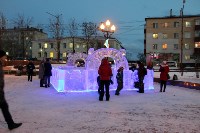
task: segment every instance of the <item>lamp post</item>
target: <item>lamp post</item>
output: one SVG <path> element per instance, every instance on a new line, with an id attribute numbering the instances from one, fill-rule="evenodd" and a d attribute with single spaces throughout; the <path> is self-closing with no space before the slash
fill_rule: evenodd
<path id="1" fill-rule="evenodd" d="M 61 31 L 60 26 L 60 16 L 63 14 L 58 15 L 54 15 L 48 12 L 45 12 L 48 14 L 56 18 L 56 22 L 54 26 L 55 26 L 55 31 L 56 29 L 55 34 L 55 36 L 57 44 L 57 62 L 59 62 L 60 58 L 60 40 L 61 36 L 59 35 L 61 34 L 60 31 L 61 33 L 60 29 Z"/>
<path id="2" fill-rule="evenodd" d="M 100 26 L 100 30 L 104 33 L 104 37 L 106 38 L 106 43 L 108 43 L 108 40 L 113 33 L 115 32 L 116 28 L 113 24 L 112 26 L 111 23 L 108 19 L 106 22 L 101 22 Z M 108 48 L 109 48 L 109 46 L 105 46 Z"/>
<path id="3" fill-rule="evenodd" d="M 182 5 L 183 3 L 181 10 L 181 47 L 180 60 L 180 66 L 181 72 L 181 76 L 183 76 L 183 24 L 184 26 L 183 21 L 184 23 L 183 18 L 184 17 L 183 14 L 184 6 L 185 0 L 183 0 L 183 1 Z"/>

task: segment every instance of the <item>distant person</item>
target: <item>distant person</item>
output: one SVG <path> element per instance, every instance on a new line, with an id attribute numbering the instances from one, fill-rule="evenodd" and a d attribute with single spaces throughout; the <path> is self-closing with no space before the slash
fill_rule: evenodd
<path id="1" fill-rule="evenodd" d="M 121 67 L 117 70 L 116 80 L 117 78 L 117 85 L 118 83 L 117 88 L 115 94 L 115 95 L 119 95 L 121 90 L 123 89 L 123 69 L 125 68 Z"/>
<path id="2" fill-rule="evenodd" d="M 35 69 L 35 65 L 33 63 L 31 59 L 27 65 L 27 69 L 28 77 L 28 81 L 31 81 L 32 83 L 33 70 Z"/>
<path id="3" fill-rule="evenodd" d="M 162 92 L 162 88 L 164 87 L 163 91 L 164 93 L 166 89 L 166 85 L 168 78 L 168 76 L 167 76 L 169 72 L 169 66 L 168 66 L 166 61 L 163 61 L 161 65 L 160 66 L 159 72 L 161 72 L 160 75 L 160 92 Z"/>
<path id="4" fill-rule="evenodd" d="M 52 65 L 50 63 L 49 59 L 47 58 L 44 64 L 44 71 L 45 81 L 45 85 L 46 89 L 48 87 L 50 87 L 50 78 L 52 75 Z"/>
<path id="5" fill-rule="evenodd" d="M 45 81 L 44 70 L 45 72 L 44 64 L 44 60 L 41 60 L 40 64 L 39 65 L 39 75 L 40 83 L 40 87 L 45 87 L 44 84 L 46 84 Z"/>
<path id="6" fill-rule="evenodd" d="M 143 81 L 146 74 L 147 76 L 147 71 L 142 62 L 139 61 L 137 62 L 138 66 L 138 72 L 139 86 L 139 91 L 137 92 L 141 93 L 144 93 L 144 85 Z"/>
<path id="7" fill-rule="evenodd" d="M 149 70 L 153 70 L 153 66 L 152 62 L 149 62 L 147 66 L 148 71 Z"/>
<path id="8" fill-rule="evenodd" d="M 10 115 L 9 108 L 7 102 L 5 98 L 4 91 L 4 84 L 5 86 L 4 79 L 3 65 L 2 64 L 3 62 L 6 58 L 6 53 L 2 50 L 0 50 L 0 107 L 2 111 L 3 116 L 7 124 L 9 129 L 11 130 L 19 127 L 23 124 L 21 123 L 15 123 L 12 118 L 11 113 Z"/>
<path id="9" fill-rule="evenodd" d="M 99 101 L 103 101 L 104 93 L 104 87 L 105 85 L 106 95 L 106 101 L 109 101 L 110 97 L 109 90 L 110 81 L 112 74 L 112 70 L 109 63 L 107 58 L 103 58 L 105 59 L 102 59 L 101 65 L 99 66 L 98 73 L 100 77 L 100 90 Z"/>

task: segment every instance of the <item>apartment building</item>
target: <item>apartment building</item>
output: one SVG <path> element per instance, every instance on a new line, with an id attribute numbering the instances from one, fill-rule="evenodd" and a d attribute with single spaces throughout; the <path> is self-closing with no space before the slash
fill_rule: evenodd
<path id="1" fill-rule="evenodd" d="M 36 40 L 48 38 L 48 35 L 45 33 L 44 33 L 42 29 L 38 29 L 33 27 L 20 28 L 14 27 L 15 28 L 6 29 L 2 27 L 0 30 L 0 48 L 6 51 L 9 58 L 12 59 L 25 59 L 32 58 L 32 40 Z"/>
<path id="2" fill-rule="evenodd" d="M 151 55 L 152 59 L 151 61 L 152 61 L 154 65 L 165 60 L 172 61 L 176 61 L 177 63 L 181 63 L 182 61 L 183 66 L 194 66 L 195 64 L 195 60 L 194 55 L 200 55 L 200 15 L 191 15 L 177 16 L 173 16 L 171 15 L 167 17 L 159 17 L 145 18 L 146 24 L 145 23 L 144 36 L 144 54 L 147 56 Z"/>
<path id="3" fill-rule="evenodd" d="M 66 61 L 68 53 L 72 53 L 74 48 L 74 52 L 87 53 L 89 48 L 94 48 L 95 50 L 100 48 L 104 48 L 105 46 L 104 47 L 105 38 L 100 36 L 93 38 L 90 39 L 89 44 L 87 44 L 87 41 L 82 37 L 75 37 L 74 40 L 74 46 L 73 44 L 73 40 L 71 37 L 67 37 L 60 39 L 60 60 Z M 32 43 L 32 57 L 37 59 L 40 60 L 44 58 L 50 58 L 54 60 L 58 59 L 57 58 L 57 40 L 52 38 L 49 38 L 47 39 L 33 40 Z M 121 46 L 121 42 L 114 38 L 110 38 L 109 41 L 110 48 L 120 49 L 124 47 Z"/>

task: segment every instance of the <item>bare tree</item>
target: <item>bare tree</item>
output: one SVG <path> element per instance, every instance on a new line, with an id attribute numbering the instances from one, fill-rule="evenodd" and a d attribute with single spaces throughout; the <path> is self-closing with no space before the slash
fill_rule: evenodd
<path id="1" fill-rule="evenodd" d="M 14 27 L 23 28 L 27 27 L 31 25 L 33 21 L 33 18 L 31 17 L 27 18 L 26 19 L 24 15 L 18 14 L 17 18 L 12 19 L 12 24 L 13 22 Z"/>
<path id="2" fill-rule="evenodd" d="M 78 33 L 78 23 L 76 23 L 76 21 L 73 17 L 69 22 L 67 29 L 68 32 L 70 37 L 72 38 L 73 46 L 73 53 L 75 53 L 74 44 L 75 37 L 77 37 Z"/>
<path id="3" fill-rule="evenodd" d="M 27 57 L 26 53 L 28 49 L 30 46 L 30 41 L 32 40 L 33 36 L 34 35 L 29 34 L 29 28 L 31 27 L 29 27 L 33 22 L 33 17 L 26 17 L 22 14 L 18 14 L 17 17 L 11 20 L 14 26 L 20 37 L 19 36 L 19 40 L 18 43 L 20 44 L 15 43 L 15 45 L 18 45 L 18 50 L 21 49 L 22 49 L 22 53 L 19 53 L 18 56 L 20 57 L 27 58 Z"/>
<path id="4" fill-rule="evenodd" d="M 90 47 L 94 47 L 92 46 L 93 44 L 91 40 L 94 40 L 90 38 L 92 38 L 93 35 L 95 39 L 96 35 L 97 35 L 97 25 L 95 23 L 91 22 L 83 22 L 82 25 L 82 34 L 84 35 L 87 46 L 87 52 L 89 48 Z"/>
<path id="5" fill-rule="evenodd" d="M 0 13 L 0 28 L 3 29 L 1 28 L 6 28 L 7 22 L 6 24 L 7 20 L 5 16 L 1 11 Z"/>
<path id="6" fill-rule="evenodd" d="M 57 15 L 53 15 L 47 12 L 49 15 L 53 16 L 53 18 L 50 18 L 49 21 L 50 22 L 49 26 L 49 30 L 52 34 L 52 36 L 56 39 L 57 47 L 56 46 L 55 50 L 57 53 L 57 62 L 59 62 L 60 58 L 60 44 L 62 37 L 64 33 L 65 28 L 64 27 L 63 20 L 62 22 L 61 15 L 63 14 Z"/>
<path id="7" fill-rule="evenodd" d="M 6 18 L 2 12 L 0 12 L 0 49 L 2 49 L 2 43 L 3 45 L 2 40 L 2 33 L 3 29 L 7 28 L 6 27 Z"/>

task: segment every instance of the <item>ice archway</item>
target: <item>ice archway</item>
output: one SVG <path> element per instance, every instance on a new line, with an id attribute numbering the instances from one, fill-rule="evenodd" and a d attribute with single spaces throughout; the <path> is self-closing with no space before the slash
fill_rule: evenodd
<path id="1" fill-rule="evenodd" d="M 67 66 L 75 66 L 76 59 L 77 60 L 82 59 L 85 63 L 88 55 L 83 53 L 69 53 L 67 57 L 68 57 Z"/>
<path id="2" fill-rule="evenodd" d="M 86 61 L 86 69 L 93 69 L 98 70 L 99 67 L 101 63 L 101 60 L 105 57 L 111 57 L 114 61 L 114 65 L 115 63 L 114 69 L 117 69 L 122 66 L 123 68 L 124 66 L 125 70 L 126 70 L 130 69 L 128 68 L 128 64 L 127 60 L 125 56 L 126 55 L 126 51 L 123 49 L 119 50 L 112 48 L 102 48 L 95 51 L 94 50 L 92 47 L 90 50 L 89 48 L 88 54 L 89 54 Z"/>

